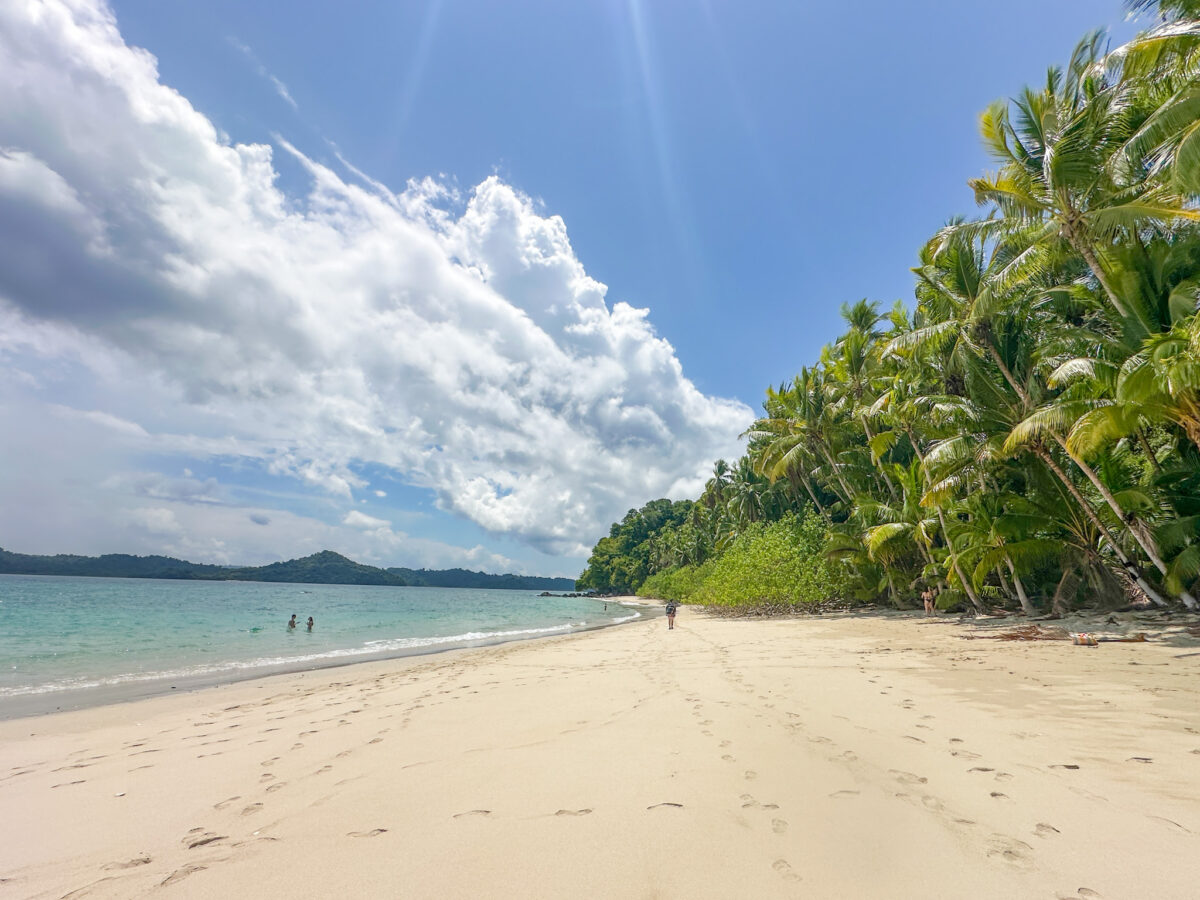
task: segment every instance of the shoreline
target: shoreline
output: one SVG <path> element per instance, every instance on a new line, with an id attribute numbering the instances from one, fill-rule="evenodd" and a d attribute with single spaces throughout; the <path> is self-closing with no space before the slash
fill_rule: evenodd
<path id="1" fill-rule="evenodd" d="M 962 640 L 1006 627 L 903 614 L 750 621 L 717 618 L 685 607 L 672 632 L 657 617 L 584 633 L 267 678 L 118 705 L 0 722 L 0 800 L 13 824 L 0 847 L 0 883 L 20 896 L 138 897 L 167 892 L 200 899 L 249 894 L 266 882 L 278 896 L 535 897 L 585 896 L 906 898 L 923 896 L 1165 898 L 1195 896 L 1190 860 L 1200 845 L 1200 686 L 1200 640 L 1184 634 L 1086 648 L 1063 641 Z"/>
<path id="2" fill-rule="evenodd" d="M 392 650 L 371 651 L 247 668 L 233 667 L 217 671 L 170 677 L 151 672 L 149 677 L 131 677 L 121 682 L 46 691 L 32 691 L 0 697 L 0 722 L 142 701 L 156 697 L 189 693 L 266 678 L 436 655 L 579 634 L 632 624 L 645 615 L 638 607 L 649 610 L 660 604 L 630 595 L 611 598 L 607 601 L 621 603 L 637 613 L 628 620 L 569 628 L 563 631 L 458 641 Z"/>

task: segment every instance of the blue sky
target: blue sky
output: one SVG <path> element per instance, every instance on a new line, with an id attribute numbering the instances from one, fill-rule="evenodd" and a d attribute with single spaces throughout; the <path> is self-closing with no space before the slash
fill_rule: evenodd
<path id="1" fill-rule="evenodd" d="M 9 239 L 0 264 L 0 427 L 16 437 L 0 450 L 0 547 L 27 552 L 165 552 L 207 562 L 258 563 L 330 547 L 372 564 L 449 566 L 573 575 L 610 521 L 655 496 L 694 496 L 717 455 L 733 456 L 767 386 L 789 378 L 839 332 L 841 302 L 909 299 L 916 248 L 951 215 L 976 213 L 966 179 L 988 167 L 975 126 L 984 105 L 1041 79 L 1089 28 L 1108 27 L 1118 42 L 1134 33 L 1119 2 L 859 3 L 850 16 L 839 4 L 645 0 L 291 4 L 285 18 L 267 3 L 21 0 L 0 17 L 0 148 L 0 228 Z"/>

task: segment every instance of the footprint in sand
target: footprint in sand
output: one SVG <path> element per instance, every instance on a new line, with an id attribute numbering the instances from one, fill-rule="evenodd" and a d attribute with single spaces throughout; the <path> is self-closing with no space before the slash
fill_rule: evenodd
<path id="1" fill-rule="evenodd" d="M 358 838 L 369 837 L 373 837 L 387 832 L 388 829 L 384 828 L 375 828 L 369 831 L 359 831 L 347 833 L 347 836 Z"/>
<path id="2" fill-rule="evenodd" d="M 1048 837 L 1053 834 L 1059 834 L 1060 832 L 1057 828 L 1047 823 L 1038 823 L 1035 827 L 1034 832 L 1036 836 L 1044 838 Z"/>
<path id="3" fill-rule="evenodd" d="M 753 780 L 757 778 L 757 772 L 752 770 L 747 770 L 744 774 L 744 778 L 747 780 Z"/>
<path id="4" fill-rule="evenodd" d="M 979 773 L 987 773 L 995 771 L 994 769 L 986 767 L 973 767 L 968 770 L 969 773 L 981 772 Z"/>
<path id="5" fill-rule="evenodd" d="M 796 873 L 790 864 L 784 859 L 777 859 L 772 865 L 773 870 L 777 872 L 782 877 L 790 881 L 800 881 L 800 875 Z"/>
<path id="6" fill-rule="evenodd" d="M 314 774 L 323 774 L 332 770 L 334 766 L 330 765 L 325 765 L 315 772 Z"/>
<path id="7" fill-rule="evenodd" d="M 262 802 L 256 802 L 243 808 L 240 815 L 245 816 L 250 815 L 258 812 L 262 810 L 263 806 Z"/>
<path id="8" fill-rule="evenodd" d="M 924 740 L 918 737 L 910 735 L 904 735 L 903 738 L 915 742 L 924 744 L 925 742 Z"/>
<path id="9" fill-rule="evenodd" d="M 980 759 L 980 754 L 965 750 L 951 750 L 951 755 L 958 758 L 967 759 Z"/>
<path id="10" fill-rule="evenodd" d="M 1052 769 L 1058 769 L 1077 770 L 1081 767 L 1076 764 L 1053 764 L 1048 767 Z"/>
<path id="11" fill-rule="evenodd" d="M 772 831 L 776 834 L 782 834 L 786 832 L 788 828 L 788 823 L 784 820 L 778 818 L 772 819 Z"/>
<path id="12" fill-rule="evenodd" d="M 1006 794 L 999 792 L 990 792 L 990 796 L 995 799 L 1008 800 L 1009 798 Z"/>
<path id="13" fill-rule="evenodd" d="M 942 811 L 944 807 L 943 803 L 938 798 L 928 795 L 926 795 L 921 797 L 924 807 L 933 811 Z"/>
<path id="14" fill-rule="evenodd" d="M 1189 829 L 1174 821 L 1160 816 L 1148 815 L 1147 818 L 1166 825 L 1174 830 L 1177 830 L 1184 833 L 1192 833 Z"/>
<path id="15" fill-rule="evenodd" d="M 647 807 L 647 810 L 651 810 L 661 808 L 683 808 L 683 804 L 674 802 L 662 802 Z"/>
<path id="16" fill-rule="evenodd" d="M 204 832 L 197 834 L 189 832 L 181 841 L 187 849 L 193 849 L 227 839 L 228 836 L 216 834 L 212 832 Z M 194 833 L 200 829 L 193 829 Z"/>
<path id="17" fill-rule="evenodd" d="M 731 762 L 736 760 L 731 754 L 726 754 L 721 757 L 723 761 Z"/>
<path id="18" fill-rule="evenodd" d="M 833 799 L 850 799 L 859 796 L 860 792 L 856 790 L 851 790 L 847 789 L 837 791 L 830 794 L 828 796 Z"/>
<path id="19" fill-rule="evenodd" d="M 213 809 L 219 810 L 224 808 L 236 801 L 240 799 L 240 794 L 226 799 L 213 805 Z"/>
<path id="20" fill-rule="evenodd" d="M 201 865 L 188 865 L 176 870 L 159 883 L 163 887 L 168 886 L 182 880 L 195 872 L 203 871 L 206 867 Z"/>
<path id="21" fill-rule="evenodd" d="M 285 787 L 287 783 L 285 782 L 279 782 L 279 783 L 270 785 L 266 789 L 266 793 L 272 793 Z"/>
<path id="22" fill-rule="evenodd" d="M 376 737 L 367 742 L 370 744 L 375 744 L 379 743 L 383 741 L 383 737 Z"/>
<path id="23" fill-rule="evenodd" d="M 487 817 L 491 815 L 491 811 L 486 809 L 475 809 L 453 815 L 453 818 L 458 818 L 476 816 L 480 816 Z"/>
<path id="24" fill-rule="evenodd" d="M 903 784 L 925 784 L 928 780 L 927 778 L 916 774 L 900 770 L 889 770 L 889 774 L 893 776 L 896 781 Z"/>
<path id="25" fill-rule="evenodd" d="M 278 761 L 280 757 L 273 757 L 268 759 L 261 762 L 260 766 L 264 767 L 268 767 L 274 764 L 274 762 Z"/>
<path id="26" fill-rule="evenodd" d="M 990 842 L 990 848 L 987 855 L 993 859 L 997 859 L 1016 866 L 1027 867 L 1030 863 L 1028 857 L 1033 848 L 1029 845 L 1022 841 L 996 834 Z"/>
<path id="27" fill-rule="evenodd" d="M 152 862 L 152 858 L 149 856 L 135 857 L 125 862 L 115 862 L 108 864 L 103 867 L 104 870 L 120 870 L 133 868 L 148 864 Z"/>
<path id="28" fill-rule="evenodd" d="M 587 815 L 594 811 L 590 808 L 585 808 L 576 810 L 558 809 L 554 815 L 559 817 L 564 816 L 569 816 L 574 817 Z"/>

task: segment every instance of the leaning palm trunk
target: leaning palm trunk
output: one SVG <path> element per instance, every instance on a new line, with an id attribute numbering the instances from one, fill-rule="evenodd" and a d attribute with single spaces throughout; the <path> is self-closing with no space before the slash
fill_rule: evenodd
<path id="1" fill-rule="evenodd" d="M 1166 576 L 1168 568 L 1158 552 L 1157 546 L 1144 521 L 1133 515 L 1127 515 L 1115 498 L 1093 469 L 1069 451 L 1064 440 L 1055 433 L 1054 438 L 1080 469 L 1097 490 L 1120 521 L 1126 524 L 1128 531 L 1160 573 Z M 1182 590 L 1179 595 L 1186 608 L 1191 609 L 1197 608 L 1197 602 L 1188 591 Z"/>
<path id="2" fill-rule="evenodd" d="M 1034 615 L 1035 611 L 1029 598 L 1026 593 L 1022 582 L 1017 572 L 1014 564 L 1011 558 L 1005 553 L 1005 561 L 1012 577 L 1015 589 L 1023 612 L 1027 615 Z"/>
<path id="3" fill-rule="evenodd" d="M 979 614 L 983 614 L 985 610 L 970 580 L 968 580 L 962 568 L 958 557 L 954 550 L 946 525 L 943 511 L 939 508 L 937 509 L 939 521 L 946 540 L 950 561 L 956 574 L 975 610 Z"/>
<path id="4" fill-rule="evenodd" d="M 1145 553 L 1147 557 L 1163 576 L 1168 570 L 1158 551 L 1157 545 L 1144 522 L 1135 516 L 1128 516 L 1119 503 L 1093 469 L 1067 447 L 1067 441 L 1051 429 L 1050 434 L 1058 444 L 1089 480 Z M 985 344 L 991 358 L 997 365 L 1005 379 L 1019 396 L 1027 411 L 1031 406 L 1031 399 L 1023 387 L 1018 383 L 996 348 L 989 339 Z M 1197 609 L 1198 603 L 1185 589 L 1179 596 L 1187 609 Z"/>
<path id="5" fill-rule="evenodd" d="M 1090 521 L 1114 550 L 1127 577 L 1134 581 L 1148 599 L 1157 605 L 1165 607 L 1166 602 L 1145 579 L 1137 565 L 1132 562 L 1096 513 L 1071 480 L 1052 457 L 1048 450 L 1039 444 L 1035 444 L 1032 451 L 1045 463 L 1064 485 Z"/>

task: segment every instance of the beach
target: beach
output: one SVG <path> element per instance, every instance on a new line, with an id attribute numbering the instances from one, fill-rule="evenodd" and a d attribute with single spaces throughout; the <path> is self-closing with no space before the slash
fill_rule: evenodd
<path id="1" fill-rule="evenodd" d="M 761 620 L 721 619 L 684 607 L 673 632 L 657 617 L 581 634 L 272 677 L 126 703 L 0 722 L 0 895 L 7 897 L 538 897 L 1183 898 L 1196 896 L 1200 845 L 1200 640 L 1148 628 L 1150 641 L 1084 647 L 1061 641 L 967 640 L 1003 629 L 900 614 Z"/>

